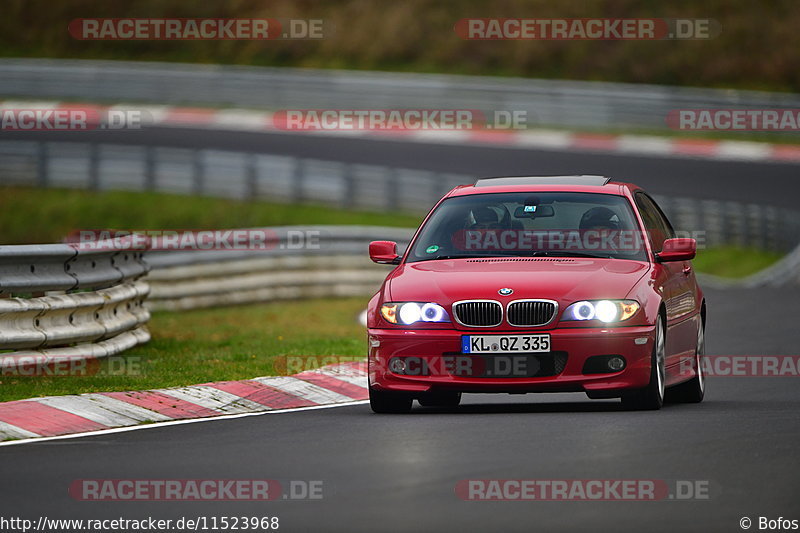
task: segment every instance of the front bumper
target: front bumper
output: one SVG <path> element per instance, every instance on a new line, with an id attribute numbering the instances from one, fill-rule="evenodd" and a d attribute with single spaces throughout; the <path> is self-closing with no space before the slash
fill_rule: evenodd
<path id="1" fill-rule="evenodd" d="M 595 397 L 612 397 L 625 390 L 645 387 L 649 383 L 655 326 L 631 326 L 612 328 L 562 328 L 545 331 L 540 330 L 520 331 L 462 331 L 451 329 L 406 330 L 398 329 L 369 329 L 369 385 L 378 390 L 420 393 L 436 390 L 454 390 L 464 392 L 499 392 L 514 393 L 537 392 L 584 392 Z M 465 372 L 462 363 L 471 363 L 470 359 L 476 357 L 461 353 L 461 335 L 515 335 L 527 334 L 550 333 L 552 351 L 548 354 L 536 354 L 538 360 L 545 361 L 547 357 L 566 357 L 565 364 L 555 364 L 553 375 L 498 377 L 477 376 L 475 372 Z M 621 355 L 627 364 L 619 372 L 584 373 L 586 361 L 592 356 Z M 412 371 L 398 372 L 389 365 L 396 359 L 404 359 Z M 484 354 L 483 358 L 496 357 Z M 497 354 L 503 357 L 511 354 Z"/>

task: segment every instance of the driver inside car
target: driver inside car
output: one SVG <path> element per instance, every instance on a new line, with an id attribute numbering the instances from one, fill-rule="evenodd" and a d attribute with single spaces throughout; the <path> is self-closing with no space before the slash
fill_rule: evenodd
<path id="1" fill-rule="evenodd" d="M 601 250 L 609 252 L 618 252 L 620 221 L 618 214 L 606 207 L 598 206 L 586 211 L 581 218 L 579 225 L 579 229 L 581 233 L 582 241 L 587 249 L 598 250 L 595 245 L 599 246 Z"/>
<path id="2" fill-rule="evenodd" d="M 475 221 L 468 229 L 473 230 L 495 230 L 504 229 L 496 211 L 488 207 L 482 206 L 472 210 L 472 216 Z"/>

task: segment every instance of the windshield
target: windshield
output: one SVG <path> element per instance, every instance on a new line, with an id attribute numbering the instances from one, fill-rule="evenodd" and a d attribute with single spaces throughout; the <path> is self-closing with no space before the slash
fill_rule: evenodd
<path id="1" fill-rule="evenodd" d="M 516 192 L 481 194 L 449 198 L 441 203 L 425 224 L 406 257 L 408 262 L 467 257 L 537 256 L 570 257 L 601 257 L 647 261 L 641 233 L 630 204 L 625 197 L 607 194 L 564 192 Z"/>

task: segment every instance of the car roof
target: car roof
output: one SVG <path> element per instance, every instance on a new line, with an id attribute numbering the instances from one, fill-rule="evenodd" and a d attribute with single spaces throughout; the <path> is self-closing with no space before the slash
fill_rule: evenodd
<path id="1" fill-rule="evenodd" d="M 507 176 L 484 178 L 478 179 L 473 185 L 461 185 L 452 190 L 447 196 L 461 196 L 474 194 L 512 192 L 588 192 L 619 195 L 625 195 L 625 190 L 638 189 L 635 185 L 613 181 L 608 176 L 592 175 L 564 175 L 560 176 Z"/>

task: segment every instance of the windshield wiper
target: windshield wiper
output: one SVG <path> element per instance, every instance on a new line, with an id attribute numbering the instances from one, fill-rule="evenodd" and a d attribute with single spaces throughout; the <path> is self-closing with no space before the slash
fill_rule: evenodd
<path id="1" fill-rule="evenodd" d="M 613 255 L 605 255 L 586 253 L 581 252 L 561 251 L 537 251 L 530 255 L 533 257 L 575 257 L 598 258 L 613 258 Z"/>

